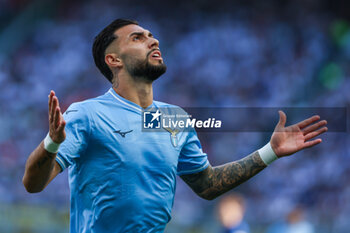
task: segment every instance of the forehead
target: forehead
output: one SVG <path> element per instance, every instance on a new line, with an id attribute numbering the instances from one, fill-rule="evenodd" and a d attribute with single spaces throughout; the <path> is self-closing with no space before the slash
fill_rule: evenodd
<path id="1" fill-rule="evenodd" d="M 127 37 L 128 36 L 134 32 L 142 32 L 148 34 L 149 32 L 149 31 L 145 29 L 138 25 L 132 24 L 130 24 L 118 29 L 113 33 L 119 38 Z"/>

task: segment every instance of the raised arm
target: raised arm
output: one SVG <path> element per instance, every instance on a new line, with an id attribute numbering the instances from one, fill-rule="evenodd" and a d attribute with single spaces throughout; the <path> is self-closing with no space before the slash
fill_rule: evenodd
<path id="1" fill-rule="evenodd" d="M 215 167 L 210 166 L 202 172 L 180 176 L 201 198 L 211 200 L 224 193 L 232 189 L 257 174 L 267 166 L 261 157 L 264 157 L 263 152 L 260 150 L 254 152 L 243 159 Z M 290 155 L 300 150 L 314 146 L 322 142 L 321 139 L 310 140 L 327 131 L 326 122 L 325 120 L 320 121 L 320 116 L 314 116 L 291 126 L 285 127 L 286 119 L 286 115 L 281 111 L 279 111 L 280 119 L 270 139 L 270 144 L 272 151 L 278 158 L 281 157 Z"/>
<path id="2" fill-rule="evenodd" d="M 52 179 L 56 177 L 61 170 L 61 168 L 56 161 L 55 163 L 56 153 L 51 153 L 46 150 L 44 146 L 44 141 L 42 141 L 34 151 L 30 155 L 26 163 L 24 175 L 22 181 L 27 191 L 31 193 L 34 193 L 42 191 Z M 58 99 L 53 91 L 51 91 L 49 97 L 48 106 L 49 104 L 49 134 L 53 142 L 58 143 L 62 143 L 65 139 L 66 136 L 64 127 L 66 123 L 63 118 L 59 105 Z"/>

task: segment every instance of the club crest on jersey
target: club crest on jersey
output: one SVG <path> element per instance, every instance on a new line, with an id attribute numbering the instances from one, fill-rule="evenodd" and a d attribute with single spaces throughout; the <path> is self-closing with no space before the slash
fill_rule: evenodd
<path id="1" fill-rule="evenodd" d="M 170 133 L 170 137 L 172 145 L 175 147 L 179 146 L 178 145 L 178 142 L 177 135 L 179 131 L 178 129 L 173 130 L 170 128 L 168 128 L 164 127 L 164 129 Z"/>

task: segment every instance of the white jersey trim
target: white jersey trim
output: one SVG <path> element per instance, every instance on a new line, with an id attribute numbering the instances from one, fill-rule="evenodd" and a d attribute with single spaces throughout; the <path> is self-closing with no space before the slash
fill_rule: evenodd
<path id="1" fill-rule="evenodd" d="M 124 101 L 115 95 L 112 91 L 113 90 L 109 90 L 109 93 L 116 99 L 120 102 L 121 102 L 126 105 L 132 108 L 141 112 L 141 109 L 134 106 Z"/>
<path id="2" fill-rule="evenodd" d="M 63 160 L 57 155 L 56 157 L 56 161 L 60 163 L 63 167 L 62 166 L 62 171 L 67 168 L 67 166 Z"/>

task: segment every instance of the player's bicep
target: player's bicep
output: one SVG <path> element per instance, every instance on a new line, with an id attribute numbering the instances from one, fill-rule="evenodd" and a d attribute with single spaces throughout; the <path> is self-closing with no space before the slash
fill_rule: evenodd
<path id="1" fill-rule="evenodd" d="M 213 175 L 213 168 L 209 165 L 207 168 L 200 172 L 191 174 L 183 175 L 180 176 L 185 182 L 188 186 L 189 185 L 192 190 L 197 194 L 202 197 L 206 190 L 211 187 L 211 179 Z"/>
<path id="2" fill-rule="evenodd" d="M 50 175 L 49 179 L 45 186 L 45 187 L 60 173 L 62 169 L 60 165 L 59 165 L 57 161 L 55 161 L 55 163 Z"/>

